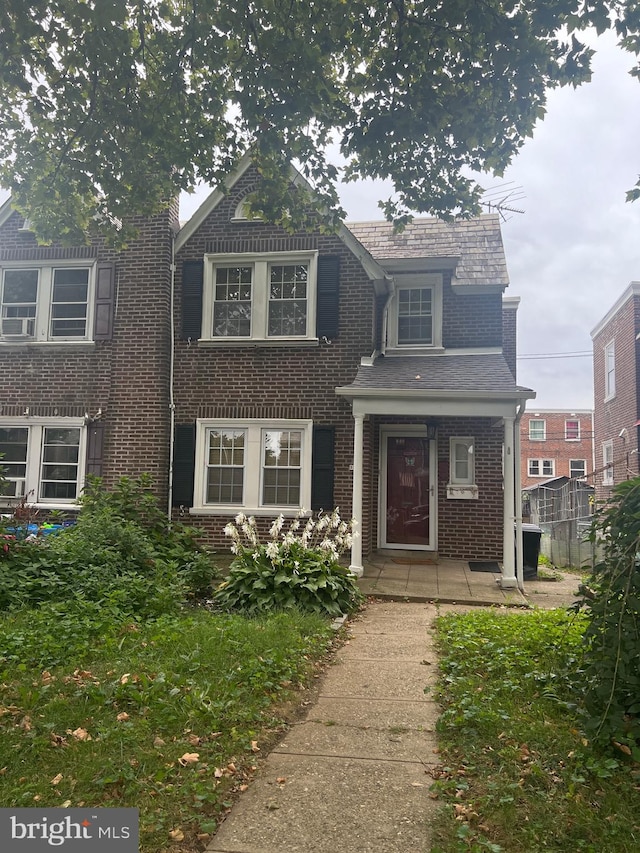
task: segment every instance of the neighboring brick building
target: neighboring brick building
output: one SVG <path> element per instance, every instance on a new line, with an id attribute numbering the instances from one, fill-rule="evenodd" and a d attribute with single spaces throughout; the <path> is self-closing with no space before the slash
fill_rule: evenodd
<path id="1" fill-rule="evenodd" d="M 0 268 L 2 287 L 0 353 L 0 441 L 13 491 L 42 508 L 72 509 L 87 472 L 102 473 L 109 484 L 120 476 L 152 472 L 160 498 L 199 527 L 209 544 L 226 546 L 222 528 L 239 510 L 256 516 L 264 528 L 276 514 L 294 515 L 300 508 L 339 508 L 356 519 L 361 533 L 352 551 L 352 567 L 360 572 L 363 555 L 384 547 L 467 559 L 504 559 L 503 584 L 514 585 L 513 527 L 516 501 L 515 431 L 519 412 L 534 394 L 515 383 L 515 328 L 517 300 L 501 301 L 508 279 L 497 215 L 452 223 L 419 219 L 398 235 L 388 223 L 359 223 L 329 235 L 318 232 L 291 235 L 277 227 L 243 217 L 243 202 L 260 178 L 246 157 L 221 191 L 215 191 L 181 230 L 174 207 L 149 221 L 139 220 L 139 238 L 117 256 L 98 244 L 83 248 L 39 247 L 8 201 L 0 210 Z"/>
<path id="2" fill-rule="evenodd" d="M 554 410 L 537 410 L 527 411 L 522 418 L 520 426 L 521 466 L 521 483 L 523 488 L 537 485 L 543 481 L 558 477 L 581 478 L 589 478 L 594 469 L 593 418 L 593 410 Z"/>
<path id="3" fill-rule="evenodd" d="M 639 375 L 640 353 L 640 282 L 632 282 L 591 333 L 593 344 L 594 372 L 594 431 L 596 470 L 595 482 L 597 499 L 607 498 L 615 484 L 638 475 L 640 468 L 638 457 L 640 414 Z"/>

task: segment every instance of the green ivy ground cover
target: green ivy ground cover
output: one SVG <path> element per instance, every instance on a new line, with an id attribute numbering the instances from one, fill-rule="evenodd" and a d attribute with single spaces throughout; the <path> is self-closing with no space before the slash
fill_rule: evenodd
<path id="1" fill-rule="evenodd" d="M 631 853 L 640 849 L 640 766 L 622 752 L 593 745 L 584 734 L 580 710 L 582 645 L 586 621 L 580 616 L 557 610 L 526 612 L 479 611 L 466 614 L 449 614 L 437 620 L 441 673 L 438 691 L 443 713 L 438 725 L 441 763 L 432 792 L 445 803 L 435 833 L 432 853 L 493 851 L 497 853 L 526 853 L 530 851 Z"/>

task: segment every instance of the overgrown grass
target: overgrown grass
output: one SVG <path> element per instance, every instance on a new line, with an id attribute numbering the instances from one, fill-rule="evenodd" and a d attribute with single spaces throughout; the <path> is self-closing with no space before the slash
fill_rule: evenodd
<path id="1" fill-rule="evenodd" d="M 0 617 L 0 803 L 5 807 L 55 806 L 138 807 L 140 811 L 142 853 L 166 850 L 202 850 L 235 791 L 247 782 L 257 757 L 282 723 L 275 709 L 308 677 L 334 638 L 326 619 L 293 611 L 252 620 L 197 611 L 141 623 L 116 621 L 107 614 L 101 622 L 90 603 L 76 601 L 71 611 L 46 605 L 38 611 L 25 610 Z"/>
<path id="2" fill-rule="evenodd" d="M 581 851 L 615 853 L 631 853 L 640 849 L 640 766 L 593 747 L 582 734 L 576 706 L 579 698 L 579 668 L 585 620 L 561 610 L 512 613 L 482 611 L 444 616 L 437 621 L 441 664 L 439 695 L 444 711 L 438 725 L 442 764 L 433 790 L 448 803 L 436 828 L 432 853 L 478 852 Z"/>

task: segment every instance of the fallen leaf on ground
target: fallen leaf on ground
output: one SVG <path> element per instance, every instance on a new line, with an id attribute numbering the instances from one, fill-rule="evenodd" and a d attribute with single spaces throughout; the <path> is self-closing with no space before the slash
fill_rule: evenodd
<path id="1" fill-rule="evenodd" d="M 58 773 L 52 780 L 51 778 L 51 784 L 55 786 L 56 785 L 58 785 L 63 778 L 62 774 Z"/>
<path id="2" fill-rule="evenodd" d="M 186 753 L 178 759 L 179 764 L 183 766 L 190 764 L 197 763 L 199 759 L 199 753 Z"/>
<path id="3" fill-rule="evenodd" d="M 91 736 L 86 729 L 80 727 L 72 731 L 67 729 L 67 733 L 72 735 L 76 740 L 83 741 L 87 741 L 92 740 Z"/>
<path id="4" fill-rule="evenodd" d="M 174 841 L 179 842 L 184 840 L 184 832 L 179 828 L 175 828 L 177 829 L 170 830 L 168 834 L 170 838 Z"/>
<path id="5" fill-rule="evenodd" d="M 117 721 L 128 721 L 130 718 L 129 714 L 126 712 L 121 712 L 116 716 Z"/>

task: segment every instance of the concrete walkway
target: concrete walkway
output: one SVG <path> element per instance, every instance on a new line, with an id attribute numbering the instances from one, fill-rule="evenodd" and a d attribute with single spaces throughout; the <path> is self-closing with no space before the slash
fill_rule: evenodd
<path id="1" fill-rule="evenodd" d="M 339 650 L 333 664 L 324 675 L 317 701 L 268 757 L 250 788 L 242 795 L 208 846 L 207 853 L 374 853 L 425 852 L 429 850 L 429 823 L 437 804 L 429 797 L 430 769 L 438 763 L 434 728 L 439 710 L 425 687 L 433 685 L 437 675 L 430 627 L 437 610 L 433 604 L 416 603 L 372 602 L 350 626 L 351 640 Z"/>
<path id="2" fill-rule="evenodd" d="M 439 711 L 426 687 L 434 686 L 437 676 L 432 624 L 437 612 L 460 611 L 479 605 L 558 607 L 571 604 L 580 579 L 568 574 L 562 582 L 540 581 L 525 583 L 525 597 L 518 590 L 500 591 L 492 573 L 472 573 L 463 565 L 449 565 L 444 561 L 421 571 L 411 562 L 370 569 L 360 581 L 363 590 L 378 597 L 370 599 L 366 609 L 349 624 L 350 638 L 321 679 L 317 700 L 264 761 L 249 789 L 243 793 L 209 844 L 207 853 L 425 853 L 430 850 L 430 822 L 437 805 L 429 796 L 432 769 L 437 763 L 435 725 Z M 424 599 L 440 597 L 432 584 L 452 603 L 435 604 Z M 380 600 L 385 595 L 397 600 Z"/>

